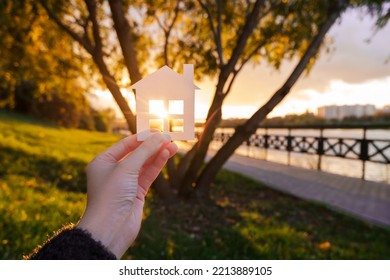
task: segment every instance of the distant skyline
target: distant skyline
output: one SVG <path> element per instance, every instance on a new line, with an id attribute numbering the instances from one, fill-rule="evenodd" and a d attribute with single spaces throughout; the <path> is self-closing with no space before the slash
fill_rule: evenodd
<path id="1" fill-rule="evenodd" d="M 307 110 L 315 112 L 317 107 L 328 105 L 372 104 L 379 107 L 390 103 L 390 24 L 375 33 L 375 20 L 369 16 L 362 17 L 362 13 L 356 10 L 349 10 L 342 16 L 341 21 L 335 24 L 329 32 L 329 36 L 333 41 L 331 54 L 326 54 L 323 50 L 308 76 L 301 77 L 283 102 L 277 106 L 270 116 L 275 116 L 293 113 L 302 113 Z M 225 102 L 224 118 L 235 117 L 249 117 L 280 87 L 297 63 L 285 61 L 279 71 L 265 65 L 254 66 L 247 66 L 239 75 L 230 95 Z M 200 110 L 206 111 L 210 101 L 206 98 L 213 93 L 214 85 L 209 81 L 199 85 L 204 91 L 206 96 L 198 96 Z M 365 42 L 370 39 L 370 43 Z"/>
<path id="2" fill-rule="evenodd" d="M 340 21 L 333 26 L 328 35 L 333 41 L 331 47 L 332 51 L 328 54 L 323 50 L 308 76 L 302 76 L 297 82 L 283 102 L 277 106 L 270 116 L 278 116 L 295 113 L 302 113 L 306 111 L 316 112 L 318 107 L 328 105 L 372 104 L 379 108 L 390 103 L 390 24 L 376 33 L 375 28 L 375 20 L 366 14 L 363 18 L 363 12 L 355 10 L 349 10 L 342 16 Z M 254 66 L 250 64 L 243 69 L 237 78 L 231 92 L 224 103 L 223 112 L 223 118 L 248 118 L 281 86 L 297 63 L 296 61 L 285 61 L 278 71 L 264 64 Z M 206 79 L 196 84 L 203 90 L 196 93 L 196 119 L 204 119 L 213 96 L 216 82 Z M 112 96 L 100 92 L 98 103 L 112 104 Z"/>

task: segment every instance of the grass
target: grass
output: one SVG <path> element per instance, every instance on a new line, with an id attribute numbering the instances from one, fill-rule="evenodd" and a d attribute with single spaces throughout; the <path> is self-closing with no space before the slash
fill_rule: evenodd
<path id="1" fill-rule="evenodd" d="M 72 130 L 55 127 L 15 114 L 0 111 L 0 243 L 0 259 L 20 259 L 24 254 L 28 254 L 36 245 L 40 244 L 54 231 L 64 224 L 77 222 L 83 212 L 85 201 L 86 180 L 84 170 L 86 165 L 94 156 L 119 139 L 119 137 L 108 134 L 78 130 Z"/>
<path id="2" fill-rule="evenodd" d="M 252 180 L 231 172 L 221 171 L 212 189 L 212 198 L 214 205 L 207 206 L 190 204 L 183 201 L 167 205 L 152 193 L 148 196 L 143 227 L 135 243 L 124 256 L 125 259 L 390 259 L 390 231 L 332 211 L 323 206 L 297 199 L 270 189 Z M 20 259 L 63 225 L 77 222 L 83 211 L 85 204 L 85 166 L 94 156 L 120 138 L 110 134 L 58 128 L 18 115 L 0 111 L 0 229 L 0 259 Z"/>

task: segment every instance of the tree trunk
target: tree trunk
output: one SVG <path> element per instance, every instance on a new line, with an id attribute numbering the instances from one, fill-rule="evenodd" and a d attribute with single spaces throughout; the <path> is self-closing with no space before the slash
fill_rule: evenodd
<path id="1" fill-rule="evenodd" d="M 289 92 L 292 87 L 306 68 L 311 59 L 316 55 L 323 40 L 327 32 L 334 23 L 340 14 L 340 10 L 331 13 L 326 20 L 321 26 L 317 34 L 314 38 L 303 56 L 283 86 L 270 98 L 268 102 L 264 105 L 244 124 L 238 127 L 237 128 L 234 134 L 209 162 L 203 170 L 198 179 L 196 185 L 203 192 L 207 192 L 217 173 L 237 148 L 255 132 L 259 124 L 284 98 Z"/>
<path id="2" fill-rule="evenodd" d="M 92 57 L 94 62 L 97 66 L 104 82 L 114 98 L 123 114 L 128 125 L 129 129 L 132 133 L 136 133 L 135 116 L 131 110 L 127 102 L 124 98 L 116 81 L 113 75 L 111 75 L 103 58 L 103 44 L 100 35 L 99 24 L 97 19 L 96 2 L 91 0 L 84 0 L 89 13 L 89 19 L 92 23 L 92 34 L 95 44 L 92 43 L 86 29 L 85 30 L 85 34 L 79 34 L 63 22 L 61 20 L 53 10 L 47 5 L 46 1 L 41 0 L 40 3 L 47 13 L 50 18 L 63 30 L 83 47 Z M 136 68 L 138 71 L 138 66 Z"/>
<path id="3" fill-rule="evenodd" d="M 211 141 L 214 133 L 218 126 L 222 118 L 222 113 L 221 109 L 224 100 L 231 88 L 230 85 L 226 91 L 224 89 L 230 75 L 235 72 L 235 68 L 238 61 L 243 52 L 248 39 L 257 25 L 259 21 L 258 19 L 261 8 L 264 4 L 264 0 L 256 0 L 250 13 L 246 19 L 242 32 L 238 35 L 237 44 L 227 64 L 223 65 L 220 65 L 220 73 L 213 101 L 209 110 L 204 130 L 195 148 L 196 150 L 195 154 L 185 174 L 179 190 L 179 195 L 187 197 L 196 186 L 196 179 L 202 167 Z M 223 60 L 221 56 L 221 63 Z"/>
<path id="4" fill-rule="evenodd" d="M 125 64 L 127 68 L 130 78 L 132 85 L 143 78 L 140 72 L 135 49 L 132 35 L 130 26 L 125 16 L 123 2 L 120 0 L 109 0 L 109 3 L 114 23 L 114 25 L 124 58 Z"/>
<path id="5" fill-rule="evenodd" d="M 209 110 L 208 117 L 203 131 L 195 147 L 195 153 L 186 171 L 180 184 L 179 195 L 183 197 L 188 197 L 195 186 L 194 183 L 204 162 L 208 149 L 214 133 L 220 122 L 222 117 L 221 107 L 223 102 L 224 96 L 221 94 L 216 93 L 212 104 Z"/>
<path id="6" fill-rule="evenodd" d="M 136 121 L 135 116 L 132 112 L 127 102 L 123 96 L 117 83 L 115 79 L 109 72 L 106 65 L 101 57 L 93 56 L 93 60 L 98 67 L 99 71 L 102 76 L 104 82 L 117 103 L 125 118 L 131 133 L 136 133 Z"/>

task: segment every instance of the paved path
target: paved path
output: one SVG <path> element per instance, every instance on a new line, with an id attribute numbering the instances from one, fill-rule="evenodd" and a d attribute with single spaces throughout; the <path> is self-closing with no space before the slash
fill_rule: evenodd
<path id="1" fill-rule="evenodd" d="M 295 167 L 237 155 L 233 155 L 223 168 L 240 173 L 264 183 L 270 187 L 290 194 L 298 197 L 319 202 L 326 204 L 335 209 L 352 215 L 373 223 L 381 225 L 386 227 L 390 227 L 390 184 L 365 181 L 355 178 L 347 177 L 329 173 Z"/>

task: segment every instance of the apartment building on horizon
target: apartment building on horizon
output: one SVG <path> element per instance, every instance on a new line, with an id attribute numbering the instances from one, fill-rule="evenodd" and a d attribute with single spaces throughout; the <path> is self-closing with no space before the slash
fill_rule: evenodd
<path id="1" fill-rule="evenodd" d="M 347 117 L 357 117 L 357 118 L 365 116 L 369 116 L 373 115 L 376 111 L 376 109 L 374 105 L 368 104 L 366 105 L 330 105 L 319 107 L 317 110 L 317 115 L 322 118 L 327 119 L 336 119 L 341 120 Z"/>

